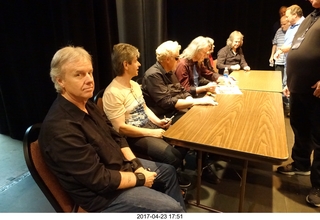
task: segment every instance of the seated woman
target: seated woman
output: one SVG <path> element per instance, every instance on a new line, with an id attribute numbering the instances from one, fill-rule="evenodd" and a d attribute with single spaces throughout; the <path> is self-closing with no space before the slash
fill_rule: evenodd
<path id="1" fill-rule="evenodd" d="M 205 78 L 211 81 L 217 82 L 220 76 L 222 76 L 218 73 L 218 69 L 216 67 L 216 60 L 213 60 L 212 54 L 214 51 L 214 41 L 212 38 L 206 37 L 207 40 L 209 45 L 210 49 L 208 53 L 208 57 L 203 60 L 204 61 L 200 63 L 200 74 Z"/>
<path id="2" fill-rule="evenodd" d="M 210 80 L 206 79 L 203 75 L 201 70 L 201 66 L 205 58 L 208 58 L 208 55 L 212 49 L 208 39 L 202 36 L 199 36 L 193 40 L 183 52 L 180 56 L 180 60 L 177 66 L 175 73 L 180 83 L 193 97 L 197 97 L 200 93 L 204 94 L 207 92 L 211 92 L 211 93 L 215 92 L 216 84 Z"/>
<path id="3" fill-rule="evenodd" d="M 120 43 L 113 47 L 112 59 L 113 69 L 116 76 L 106 89 L 102 98 L 104 111 L 108 117 L 116 131 L 126 136 L 129 144 L 133 152 L 146 155 L 155 161 L 173 165 L 176 169 L 180 167 L 187 152 L 186 148 L 179 148 L 171 145 L 163 140 L 162 136 L 165 131 L 171 124 L 171 120 L 167 119 L 160 119 L 147 107 L 139 84 L 130 79 L 138 75 L 138 70 L 141 65 L 137 59 L 140 54 L 137 48 L 128 44 Z M 190 181 L 183 178 L 178 174 L 179 185 L 184 188 L 190 186 Z"/>
<path id="4" fill-rule="evenodd" d="M 243 38 L 244 36 L 238 31 L 233 31 L 227 40 L 227 45 L 218 51 L 217 58 L 217 64 L 216 64 L 220 74 L 223 74 L 225 67 L 227 67 L 230 73 L 235 70 L 240 70 L 241 68 L 245 70 L 245 71 L 249 71 L 250 69 L 245 59 L 242 49 L 243 42 Z"/>

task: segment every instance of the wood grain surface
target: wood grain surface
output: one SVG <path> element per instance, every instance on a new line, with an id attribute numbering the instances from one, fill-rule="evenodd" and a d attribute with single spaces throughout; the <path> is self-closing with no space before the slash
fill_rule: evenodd
<path id="1" fill-rule="evenodd" d="M 233 77 L 237 80 L 237 84 L 240 89 L 245 90 L 263 91 L 276 92 L 282 92 L 282 78 L 281 73 L 280 71 L 276 71 L 254 70 L 246 71 L 240 70 L 242 71 L 234 71 L 229 75 Z"/>
<path id="2" fill-rule="evenodd" d="M 281 93 L 249 91 L 243 90 L 243 95 L 217 95 L 216 99 L 219 104 L 216 106 L 194 106 L 181 118 L 164 133 L 164 139 L 173 144 L 194 149 L 252 161 L 265 162 L 275 164 L 279 164 L 288 159 L 288 152 L 282 103 L 282 98 Z"/>

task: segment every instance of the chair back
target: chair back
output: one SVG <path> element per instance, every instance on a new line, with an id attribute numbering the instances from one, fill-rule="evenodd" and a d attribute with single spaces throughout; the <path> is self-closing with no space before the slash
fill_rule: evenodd
<path id="1" fill-rule="evenodd" d="M 211 64 L 214 70 L 214 72 L 218 73 L 219 71 L 216 66 L 217 62 L 217 59 L 213 60 L 211 60 Z"/>
<path id="2" fill-rule="evenodd" d="M 55 175 L 51 171 L 44 161 L 38 142 L 38 135 L 40 131 L 41 124 L 36 124 L 29 127 L 26 131 L 23 140 L 23 145 L 24 155 L 26 163 L 31 175 L 41 190 L 55 210 L 57 212 L 86 212 L 82 208 L 75 204 L 69 195 L 63 189 Z"/>
<path id="3" fill-rule="evenodd" d="M 106 88 L 102 89 L 94 96 L 93 101 L 102 111 L 102 112 L 104 111 L 103 108 L 103 104 L 102 99 L 105 89 Z"/>

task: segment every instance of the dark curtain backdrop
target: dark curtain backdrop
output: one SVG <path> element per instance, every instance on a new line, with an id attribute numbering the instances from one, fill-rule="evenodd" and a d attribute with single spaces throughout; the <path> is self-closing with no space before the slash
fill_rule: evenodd
<path id="1" fill-rule="evenodd" d="M 75 0 L 34 0 L 30 1 L 24 0 L 6 0 L 0 2 L 1 42 L 1 58 L 0 87 L 1 94 L 0 103 L 0 133 L 9 135 L 16 139 L 22 139 L 24 132 L 29 125 L 42 121 L 56 96 L 55 90 L 49 76 L 50 62 L 54 53 L 62 47 L 69 45 L 82 46 L 92 55 L 93 61 L 96 91 L 109 83 L 112 79 L 110 55 L 112 45 L 118 42 L 118 36 L 115 1 L 109 0 L 102 1 L 86 0 L 81 1 Z"/>
<path id="2" fill-rule="evenodd" d="M 113 78 L 110 55 L 113 45 L 119 42 L 126 42 L 138 47 L 141 53 L 140 61 L 143 65 L 140 69 L 139 76 L 143 75 L 144 71 L 155 62 L 155 49 L 162 42 L 166 40 L 177 40 L 185 48 L 191 40 L 200 35 L 212 37 L 215 41 L 215 56 L 218 49 L 223 47 L 229 34 L 234 30 L 240 30 L 245 36 L 243 49 L 247 60 L 252 69 L 270 69 L 268 62 L 271 50 L 272 28 L 273 23 L 278 19 L 278 10 L 281 5 L 287 5 L 298 4 L 303 8 L 305 16 L 313 10 L 309 2 L 302 0 L 291 1 L 287 0 L 44 0 L 5 0 L 0 2 L 0 38 L 1 42 L 0 59 L 1 64 L 0 79 L 0 133 L 8 135 L 16 139 L 22 139 L 24 132 L 29 125 L 42 121 L 56 96 L 54 88 L 49 76 L 50 62 L 53 55 L 60 48 L 67 45 L 83 46 L 93 57 L 94 74 L 96 87 L 95 93 L 109 84 Z"/>

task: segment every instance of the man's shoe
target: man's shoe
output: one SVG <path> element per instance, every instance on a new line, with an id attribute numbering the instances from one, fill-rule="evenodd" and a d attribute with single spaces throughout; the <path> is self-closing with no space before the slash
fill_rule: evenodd
<path id="1" fill-rule="evenodd" d="M 220 180 L 210 166 L 209 164 L 203 171 L 202 174 L 203 179 L 207 182 L 214 184 L 216 184 L 220 183 Z"/>
<path id="2" fill-rule="evenodd" d="M 303 175 L 307 176 L 310 175 L 310 170 L 303 171 L 298 169 L 294 166 L 294 163 L 290 163 L 292 164 L 289 164 L 285 166 L 281 166 L 277 168 L 277 172 L 282 173 L 280 174 L 291 175 L 295 175 L 295 174 L 299 175 Z"/>
<path id="3" fill-rule="evenodd" d="M 306 201 L 311 205 L 318 207 L 320 207 L 320 188 L 313 187 L 310 192 L 309 195 L 306 196 Z"/>
<path id="4" fill-rule="evenodd" d="M 181 173 L 177 172 L 178 184 L 179 182 L 180 188 L 186 188 L 190 186 L 191 185 L 191 181 L 182 175 Z"/>

